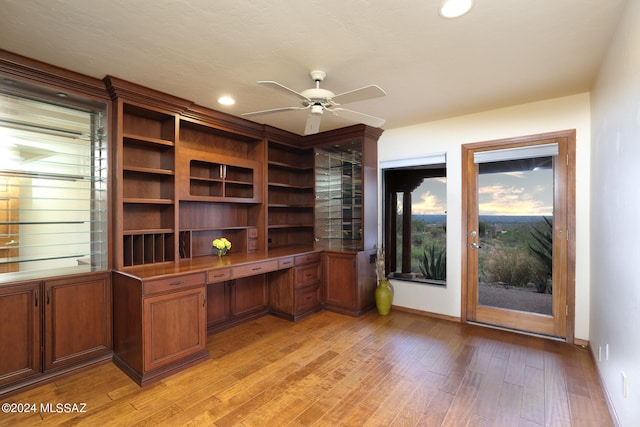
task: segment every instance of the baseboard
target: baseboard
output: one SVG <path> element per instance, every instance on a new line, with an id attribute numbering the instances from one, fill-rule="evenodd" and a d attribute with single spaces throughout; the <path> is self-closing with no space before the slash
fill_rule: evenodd
<path id="1" fill-rule="evenodd" d="M 395 310 L 410 313 L 416 314 L 424 316 L 460 323 L 461 321 L 460 317 L 451 316 L 425 311 L 410 308 L 406 307 L 392 305 L 392 310 Z"/>
<path id="2" fill-rule="evenodd" d="M 600 386 L 603 391 L 604 397 L 608 407 L 610 415 L 616 427 L 621 427 L 621 424 L 618 418 L 609 393 L 607 389 L 606 385 L 601 374 L 599 366 L 597 362 L 597 355 L 593 353 L 595 350 L 591 346 L 587 346 L 588 353 L 589 353 L 597 375 Z"/>

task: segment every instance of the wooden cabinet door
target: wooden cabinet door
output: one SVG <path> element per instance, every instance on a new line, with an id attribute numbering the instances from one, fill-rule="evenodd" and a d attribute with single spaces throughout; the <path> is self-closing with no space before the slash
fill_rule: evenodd
<path id="1" fill-rule="evenodd" d="M 0 347 L 0 385 L 5 384 L 39 373 L 41 369 L 41 340 L 42 320 L 40 286 L 39 281 L 26 284 L 4 287 L 0 287 L 0 339 L 3 343 Z"/>
<path id="2" fill-rule="evenodd" d="M 206 346 L 206 290 L 203 284 L 201 287 L 145 298 L 143 303 L 144 347 L 144 371 L 147 372 L 204 350 Z"/>
<path id="3" fill-rule="evenodd" d="M 230 290 L 229 281 L 219 282 L 207 284 L 207 327 L 209 328 L 225 322 L 231 319 L 230 295 Z"/>
<path id="4" fill-rule="evenodd" d="M 45 331 L 45 369 L 66 365 L 104 353 L 112 349 L 112 325 L 111 282 L 109 273 L 99 273 L 90 275 L 45 281 L 44 289 Z"/>
<path id="5" fill-rule="evenodd" d="M 266 279 L 264 273 L 259 275 L 237 279 L 233 281 L 232 298 L 231 308 L 233 317 L 240 317 L 254 313 L 267 310 L 268 304 L 268 296 Z"/>
<path id="6" fill-rule="evenodd" d="M 324 273 L 323 277 L 325 286 L 324 293 L 325 302 L 326 306 L 349 309 L 355 309 L 357 305 L 357 284 L 355 255 L 349 253 L 331 252 L 325 252 L 323 264 L 324 266 Z"/>

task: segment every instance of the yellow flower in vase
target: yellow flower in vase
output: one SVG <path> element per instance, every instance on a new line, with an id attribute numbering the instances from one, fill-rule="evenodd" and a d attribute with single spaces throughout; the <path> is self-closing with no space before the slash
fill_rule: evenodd
<path id="1" fill-rule="evenodd" d="M 214 247 L 217 251 L 217 255 L 220 257 L 226 255 L 226 253 L 230 250 L 232 245 L 230 241 L 223 237 L 221 238 L 215 239 L 212 243 L 213 249 Z"/>

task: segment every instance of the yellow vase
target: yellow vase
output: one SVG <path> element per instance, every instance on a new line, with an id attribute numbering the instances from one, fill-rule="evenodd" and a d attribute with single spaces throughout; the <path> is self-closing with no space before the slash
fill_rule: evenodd
<path id="1" fill-rule="evenodd" d="M 392 285 L 390 284 L 388 280 L 381 280 L 375 292 L 376 307 L 380 315 L 388 315 L 391 309 L 393 298 L 394 293 Z"/>

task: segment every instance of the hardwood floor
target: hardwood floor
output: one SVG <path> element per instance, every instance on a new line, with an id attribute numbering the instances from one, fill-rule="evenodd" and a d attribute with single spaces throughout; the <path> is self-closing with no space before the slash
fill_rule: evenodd
<path id="1" fill-rule="evenodd" d="M 613 426 L 591 358 L 586 350 L 560 342 L 420 316 L 395 310 L 388 316 L 380 316 L 373 310 L 359 319 L 324 311 L 294 324 L 276 317 L 268 316 L 209 337 L 208 343 L 211 359 L 141 390 L 111 362 L 1 400 L 37 405 L 37 412 L 28 414 L 0 414 L 0 425 L 89 425 L 94 426 L 133 425 L 282 426 L 360 426 L 364 425 L 431 426 Z M 40 405 L 48 403 L 86 404 L 85 413 L 40 413 Z"/>

